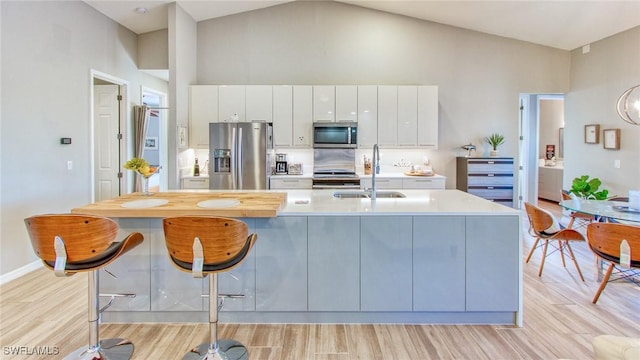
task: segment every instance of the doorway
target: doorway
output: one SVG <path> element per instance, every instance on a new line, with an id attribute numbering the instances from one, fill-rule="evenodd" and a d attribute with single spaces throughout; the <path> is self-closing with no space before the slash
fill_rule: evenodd
<path id="1" fill-rule="evenodd" d="M 558 166 L 553 169 L 561 171 L 564 157 L 563 140 L 564 116 L 564 94 L 521 94 L 519 99 L 520 105 L 520 132 L 518 202 L 518 208 L 522 208 L 524 201 L 537 204 L 539 192 L 540 165 L 544 166 L 544 153 L 546 145 L 554 145 L 556 162 Z M 559 197 L 563 182 L 563 175 L 560 171 L 555 188 L 552 192 L 557 192 Z"/>
<path id="2" fill-rule="evenodd" d="M 119 196 L 124 192 L 125 184 L 121 168 L 123 157 L 126 153 L 126 143 L 124 137 L 124 131 L 127 121 L 126 107 L 128 96 L 128 82 L 92 69 L 91 74 L 90 96 L 91 102 L 91 154 L 92 202 L 108 199 Z"/>
<path id="3" fill-rule="evenodd" d="M 148 161 L 150 165 L 157 166 L 159 170 L 158 174 L 151 177 L 149 181 L 149 190 L 153 192 L 158 191 L 167 191 L 168 187 L 168 175 L 166 171 L 168 162 L 167 119 L 167 113 L 168 107 L 166 106 L 167 98 L 166 94 L 149 88 L 142 87 L 141 92 L 142 104 L 149 106 L 149 113 L 146 137 L 151 139 L 157 145 L 153 147 L 145 147 L 143 157 Z"/>

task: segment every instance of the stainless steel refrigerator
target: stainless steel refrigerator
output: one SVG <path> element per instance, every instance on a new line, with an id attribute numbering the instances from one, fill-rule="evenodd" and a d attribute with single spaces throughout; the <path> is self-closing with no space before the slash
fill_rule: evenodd
<path id="1" fill-rule="evenodd" d="M 267 189 L 273 158 L 272 123 L 257 122 L 253 123 L 209 123 L 209 163 L 209 189 L 235 189 L 239 190 L 260 189 Z"/>

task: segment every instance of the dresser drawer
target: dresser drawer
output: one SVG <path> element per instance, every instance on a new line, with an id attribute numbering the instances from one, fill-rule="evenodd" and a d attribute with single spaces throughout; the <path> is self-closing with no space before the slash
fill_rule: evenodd
<path id="1" fill-rule="evenodd" d="M 513 173 L 513 160 L 468 160 L 468 174 L 477 173 Z"/>
<path id="2" fill-rule="evenodd" d="M 504 185 L 513 186 L 513 174 L 487 173 L 482 174 L 468 174 L 468 186 L 481 185 Z"/>

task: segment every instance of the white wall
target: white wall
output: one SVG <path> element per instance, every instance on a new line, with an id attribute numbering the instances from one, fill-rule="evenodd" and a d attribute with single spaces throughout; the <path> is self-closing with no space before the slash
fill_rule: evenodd
<path id="1" fill-rule="evenodd" d="M 539 137 L 538 158 L 542 159 L 546 158 L 546 145 L 555 145 L 555 153 L 556 158 L 559 158 L 559 129 L 564 126 L 564 99 L 560 97 L 558 98 L 542 98 L 539 102 Z"/>
<path id="2" fill-rule="evenodd" d="M 140 89 L 141 85 L 167 92 L 167 83 L 140 72 L 136 69 L 137 38 L 135 34 L 120 26 L 82 2 L 3 2 L 1 6 L 2 115 L 1 120 L 1 187 L 0 274 L 5 274 L 36 260 L 22 220 L 31 215 L 43 213 L 62 213 L 91 202 L 90 86 L 92 69 L 129 81 L 129 108 L 141 102 Z M 60 137 L 72 137 L 72 145 L 59 145 Z M 67 161 L 73 161 L 73 170 L 67 170 Z"/>
<path id="3" fill-rule="evenodd" d="M 611 195 L 626 195 L 629 189 L 640 189 L 640 127 L 626 123 L 616 113 L 616 103 L 619 96 L 627 89 L 640 83 L 640 26 L 591 44 L 589 53 L 583 54 L 580 48 L 571 52 L 571 90 L 567 95 L 565 101 L 565 166 L 563 180 L 564 187 L 570 187 L 573 178 L 586 174 L 601 179 L 605 188 L 609 189 Z M 584 126 L 588 124 L 600 124 L 600 129 L 617 128 L 621 129 L 620 151 L 603 149 L 601 132 L 599 144 L 584 144 Z M 617 170 L 614 166 L 614 160 L 620 160 L 621 167 Z"/>
<path id="4" fill-rule="evenodd" d="M 478 146 L 478 154 L 488 154 L 488 147 L 481 144 L 481 139 L 493 132 L 504 133 L 507 142 L 500 148 L 501 155 L 517 156 L 518 143 L 519 93 L 562 93 L 569 90 L 569 52 L 416 19 L 334 2 L 299 1 L 198 23 L 198 84 L 422 84 L 439 86 L 439 150 L 431 155 L 432 165 L 447 177 L 447 188 L 455 187 L 455 156 L 460 155 L 460 147 L 471 142 Z"/>

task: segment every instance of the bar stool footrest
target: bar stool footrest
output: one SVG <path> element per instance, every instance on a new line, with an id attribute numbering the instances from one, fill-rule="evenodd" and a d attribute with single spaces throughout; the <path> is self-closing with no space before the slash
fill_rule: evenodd
<path id="1" fill-rule="evenodd" d="M 121 360 L 129 360 L 132 356 L 134 349 L 134 345 L 128 340 L 121 338 L 114 338 L 110 339 L 106 339 L 100 340 L 100 346 L 97 353 L 93 352 L 89 352 L 89 346 L 87 345 L 76 350 L 64 358 L 66 360 L 92 360 L 98 358 L 98 359 Z"/>
<path id="2" fill-rule="evenodd" d="M 244 345 L 237 341 L 229 339 L 218 340 L 218 352 L 212 355 L 214 356 L 207 358 L 209 346 L 209 343 L 204 343 L 199 345 L 184 356 L 182 360 L 248 360 L 248 353 L 246 348 Z"/>

